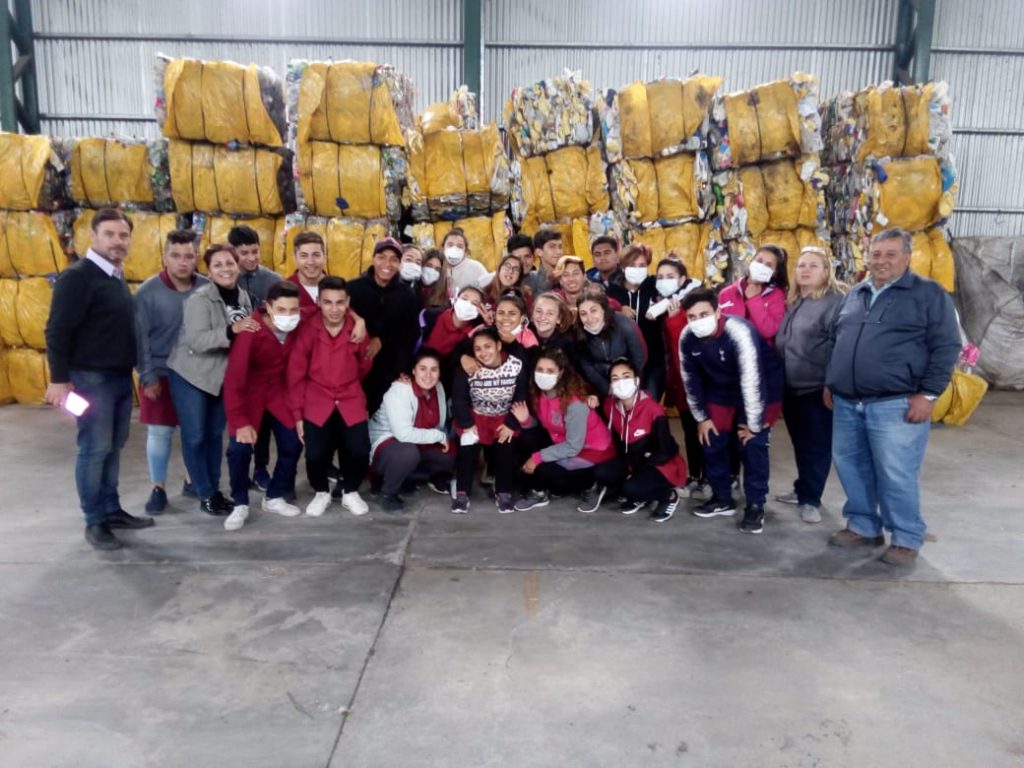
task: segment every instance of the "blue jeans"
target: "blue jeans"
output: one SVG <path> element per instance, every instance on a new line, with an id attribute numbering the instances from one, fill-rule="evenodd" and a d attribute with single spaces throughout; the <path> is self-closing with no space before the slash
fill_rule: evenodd
<path id="1" fill-rule="evenodd" d="M 930 422 L 910 423 L 905 418 L 909 405 L 907 397 L 865 402 L 845 399 L 835 396 L 832 452 L 838 475 L 847 497 L 843 512 L 849 530 L 867 537 L 877 537 L 884 527 L 892 533 L 892 545 L 918 550 L 923 545 L 926 526 L 920 515 L 919 472 L 928 440 Z"/>
<path id="2" fill-rule="evenodd" d="M 223 445 L 223 437 L 226 421 L 222 397 L 211 395 L 191 384 L 172 370 L 169 375 L 171 395 L 180 424 L 183 458 L 194 488 L 201 499 L 207 499 L 219 491 Z"/>
<path id="3" fill-rule="evenodd" d="M 832 452 L 833 414 L 823 403 L 823 391 L 819 389 L 809 393 L 798 394 L 790 390 L 786 391 L 783 403 L 783 413 L 793 446 L 798 476 L 794 484 L 794 489 L 799 503 L 819 507 L 832 462 Z"/>
<path id="4" fill-rule="evenodd" d="M 80 503 L 88 525 L 103 523 L 107 515 L 120 509 L 118 488 L 120 453 L 128 438 L 132 406 L 132 380 L 130 374 L 73 369 L 69 375 L 75 392 L 90 402 L 90 407 L 77 421 L 77 441 L 78 451 L 75 469 L 75 479 Z"/>
<path id="5" fill-rule="evenodd" d="M 296 470 L 302 447 L 295 428 L 286 426 L 269 413 L 265 413 L 258 434 L 273 433 L 277 448 L 277 460 L 265 496 L 268 499 L 280 498 L 294 486 Z M 239 443 L 233 434 L 228 441 L 227 458 L 232 500 L 236 506 L 249 504 L 250 465 L 254 452 L 259 450 L 258 445 Z"/>
<path id="6" fill-rule="evenodd" d="M 147 429 L 146 454 L 151 482 L 155 485 L 164 486 L 166 482 L 172 442 L 175 427 L 163 425 L 148 424 Z"/>
<path id="7" fill-rule="evenodd" d="M 718 435 L 711 434 L 711 444 L 703 446 L 704 452 L 704 473 L 716 499 L 728 500 L 732 498 L 732 452 L 736 451 L 743 466 L 743 493 L 749 505 L 762 506 L 768 496 L 768 479 L 769 473 L 768 448 L 771 442 L 772 427 L 764 427 L 746 443 L 742 445 L 735 431 L 721 431 Z"/>

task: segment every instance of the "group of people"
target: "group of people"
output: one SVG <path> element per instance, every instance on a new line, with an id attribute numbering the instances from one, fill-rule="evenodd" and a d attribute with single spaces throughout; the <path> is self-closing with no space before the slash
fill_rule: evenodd
<path id="1" fill-rule="evenodd" d="M 382 510 L 399 513 L 419 484 L 450 497 L 452 513 L 468 513 L 476 482 L 487 486 L 499 514 L 545 507 L 553 497 L 575 497 L 577 511 L 590 514 L 612 498 L 626 516 L 646 510 L 656 523 L 671 519 L 682 498 L 701 499 L 691 512 L 700 518 L 737 515 L 734 491 L 742 485 L 745 503 L 739 530 L 762 533 L 769 488 L 769 444 L 772 425 L 785 417 L 799 473 L 792 491 L 776 495 L 809 523 L 821 522 L 821 497 L 833 460 L 847 496 L 845 527 L 829 540 L 839 546 L 881 545 L 883 528 L 893 534 L 885 562 L 910 564 L 923 543 L 917 476 L 926 444 L 931 403 L 945 388 L 960 346 L 959 330 L 949 297 L 934 283 L 909 272 L 910 238 L 898 229 L 876 234 L 868 258 L 869 278 L 849 291 L 837 283 L 827 252 L 808 246 L 798 256 L 790 286 L 787 252 L 775 245 L 762 245 L 742 277 L 715 294 L 672 253 L 654 263 L 648 247 L 601 236 L 592 243 L 593 268 L 564 251 L 557 230 L 512 236 L 493 274 L 473 258 L 465 232 L 452 228 L 436 249 L 424 250 L 388 237 L 376 242 L 370 268 L 352 281 L 327 274 L 324 241 L 312 231 L 294 237 L 295 272 L 286 281 L 260 265 L 259 235 L 242 224 L 202 254 L 207 277 L 198 274 L 195 232 L 180 229 L 168 234 L 161 271 L 131 295 L 120 274 L 131 237 L 131 221 L 117 209 L 102 209 L 92 220 L 92 249 L 57 280 L 46 334 L 51 375 L 47 401 L 62 406 L 72 390 L 89 404 L 78 421 L 76 481 L 90 544 L 105 550 L 122 546 L 113 529 L 147 527 L 167 506 L 167 473 L 173 433 L 179 427 L 187 477 L 183 493 L 195 496 L 203 513 L 223 517 L 226 530 L 239 530 L 250 516 L 250 492 L 262 491 L 261 510 L 286 516 L 323 516 L 335 499 L 354 516 L 370 511 L 360 489 L 365 481 Z M 130 424 L 133 368 L 137 373 L 152 489 L 143 518 L 122 510 L 117 489 L 119 458 Z M 313 499 L 298 507 L 295 486 L 302 453 Z M 685 449 L 674 439 L 665 407 L 678 411 Z M 229 496 L 220 490 L 226 430 Z"/>

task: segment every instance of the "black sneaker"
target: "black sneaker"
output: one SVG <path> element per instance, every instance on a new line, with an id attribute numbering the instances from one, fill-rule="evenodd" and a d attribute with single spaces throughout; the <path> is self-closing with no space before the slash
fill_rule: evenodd
<path id="1" fill-rule="evenodd" d="M 220 504 L 215 495 L 208 498 L 200 500 L 200 510 L 211 516 L 220 517 L 227 517 L 233 510 L 233 508 L 226 509 Z"/>
<path id="2" fill-rule="evenodd" d="M 123 547 L 123 543 L 114 535 L 109 526 L 105 523 L 87 525 L 85 529 L 85 540 L 96 549 L 101 550 L 115 550 Z"/>
<path id="3" fill-rule="evenodd" d="M 659 503 L 654 511 L 650 514 L 649 519 L 659 523 L 664 522 L 672 518 L 677 507 L 678 503 L 678 496 L 674 490 L 669 498 Z"/>
<path id="4" fill-rule="evenodd" d="M 514 507 L 515 511 L 524 512 L 536 508 L 546 506 L 550 503 L 550 499 L 549 495 L 546 491 L 532 490 L 523 495 L 515 502 Z"/>
<path id="5" fill-rule="evenodd" d="M 463 492 L 458 492 L 452 501 L 451 508 L 451 512 L 455 514 L 464 514 L 468 513 L 470 505 L 469 495 Z"/>
<path id="6" fill-rule="evenodd" d="M 187 480 L 183 481 L 183 485 L 181 495 L 188 498 L 194 498 L 198 500 L 199 496 L 193 484 Z"/>
<path id="7" fill-rule="evenodd" d="M 151 517 L 136 517 L 121 509 L 114 512 L 108 513 L 104 521 L 109 528 L 114 529 L 118 528 L 125 529 L 139 529 L 153 526 L 155 522 Z"/>
<path id="8" fill-rule="evenodd" d="M 449 496 L 451 495 L 451 478 L 444 475 L 435 475 L 428 480 L 427 487 L 432 491 L 438 494 Z"/>
<path id="9" fill-rule="evenodd" d="M 620 503 L 619 510 L 621 514 L 629 516 L 634 514 L 645 508 L 649 502 L 643 501 L 634 501 L 624 500 Z"/>
<path id="10" fill-rule="evenodd" d="M 513 502 L 513 498 L 511 493 L 503 492 L 497 492 L 495 498 L 496 506 L 500 514 L 508 514 L 515 511 L 515 506 Z"/>
<path id="11" fill-rule="evenodd" d="M 379 505 L 384 512 L 393 513 L 398 513 L 405 510 L 404 501 L 399 495 L 381 495 L 378 500 Z"/>
<path id="12" fill-rule="evenodd" d="M 764 510 L 763 505 L 747 505 L 743 519 L 740 524 L 739 528 L 741 532 L 752 534 L 759 534 L 763 532 L 764 528 Z"/>
<path id="13" fill-rule="evenodd" d="M 583 513 L 593 513 L 599 508 L 607 491 L 607 487 L 596 483 L 581 494 L 581 500 L 576 510 Z"/>
<path id="14" fill-rule="evenodd" d="M 160 515 L 165 511 L 167 504 L 167 495 L 165 489 L 155 485 L 145 506 L 145 512 L 150 515 Z"/>
<path id="15" fill-rule="evenodd" d="M 732 499 L 724 500 L 713 496 L 711 499 L 699 505 L 692 510 L 694 515 L 703 518 L 709 518 L 717 516 L 731 516 L 735 514 L 736 510 L 736 505 Z"/>

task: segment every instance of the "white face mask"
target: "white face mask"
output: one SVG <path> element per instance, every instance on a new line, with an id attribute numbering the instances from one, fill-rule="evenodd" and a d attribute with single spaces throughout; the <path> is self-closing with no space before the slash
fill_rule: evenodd
<path id="1" fill-rule="evenodd" d="M 275 314 L 271 316 L 273 325 L 280 331 L 287 334 L 295 330 L 300 322 L 300 315 L 277 315 Z"/>
<path id="2" fill-rule="evenodd" d="M 604 323 L 602 325 L 596 328 L 592 328 L 588 326 L 584 325 L 584 330 L 588 333 L 592 335 L 599 335 L 604 328 Z"/>
<path id="3" fill-rule="evenodd" d="M 461 321 L 465 322 L 474 320 L 479 316 L 479 312 L 477 306 L 471 302 L 460 297 L 456 299 L 453 307 L 455 316 Z"/>
<path id="4" fill-rule="evenodd" d="M 675 293 L 678 289 L 680 287 L 676 278 L 659 278 L 656 282 L 656 289 L 659 294 L 664 297 L 668 297 Z"/>
<path id="5" fill-rule="evenodd" d="M 703 318 L 688 323 L 688 327 L 692 329 L 694 334 L 701 339 L 711 335 L 716 331 L 718 323 L 718 318 L 714 315 L 710 315 Z"/>
<path id="6" fill-rule="evenodd" d="M 450 246 L 445 249 L 444 254 L 446 259 L 451 266 L 456 266 L 462 262 L 465 256 L 465 251 L 462 249 L 455 246 Z"/>
<path id="7" fill-rule="evenodd" d="M 750 265 L 748 272 L 749 277 L 756 282 L 761 283 L 768 283 L 774 275 L 774 270 L 761 262 L 753 261 Z"/>
<path id="8" fill-rule="evenodd" d="M 414 281 L 420 279 L 423 271 L 420 265 L 413 262 L 402 262 L 400 270 L 400 275 L 402 279 L 409 281 Z"/>
<path id="9" fill-rule="evenodd" d="M 421 273 L 421 281 L 423 284 L 428 286 L 432 285 L 438 281 L 440 277 L 440 272 L 432 267 L 423 267 Z"/>
<path id="10" fill-rule="evenodd" d="M 648 274 L 646 267 L 626 267 L 624 270 L 625 279 L 632 284 L 637 285 L 643 282 L 646 278 Z"/>
<path id="11" fill-rule="evenodd" d="M 611 390 L 613 395 L 620 400 L 628 400 L 636 394 L 638 386 L 636 378 L 623 378 L 611 382 Z"/>
<path id="12" fill-rule="evenodd" d="M 534 376 L 534 380 L 538 388 L 545 392 L 552 390 L 557 385 L 558 379 L 558 374 L 535 371 Z"/>

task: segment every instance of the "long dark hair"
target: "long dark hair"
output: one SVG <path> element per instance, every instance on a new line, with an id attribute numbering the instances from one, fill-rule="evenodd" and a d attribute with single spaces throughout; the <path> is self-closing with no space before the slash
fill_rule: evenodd
<path id="1" fill-rule="evenodd" d="M 584 380 L 572 365 L 564 351 L 556 347 L 547 347 L 541 349 L 537 355 L 534 367 L 535 372 L 537 363 L 545 359 L 554 362 L 561 372 L 558 382 L 555 387 L 555 393 L 559 400 L 559 408 L 563 415 L 573 400 L 585 401 L 590 392 Z M 537 386 L 531 374 L 530 389 L 532 406 L 536 414 L 537 406 L 540 396 L 545 396 Z"/>
<path id="2" fill-rule="evenodd" d="M 770 284 L 773 284 L 785 294 L 789 292 L 788 261 L 788 255 L 786 250 L 782 247 L 775 244 L 767 243 L 758 247 L 755 253 L 755 258 L 758 252 L 766 251 L 775 256 L 777 264 Z"/>

